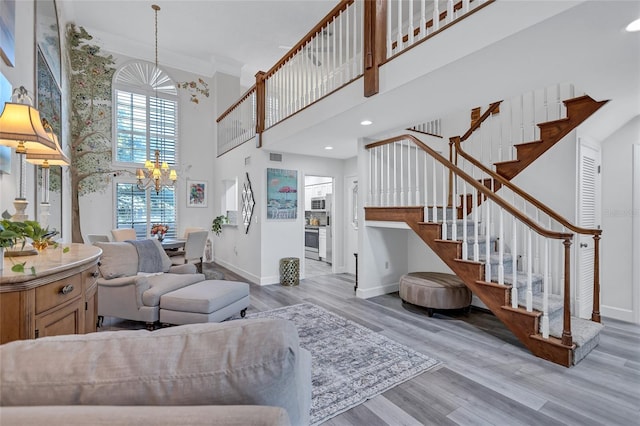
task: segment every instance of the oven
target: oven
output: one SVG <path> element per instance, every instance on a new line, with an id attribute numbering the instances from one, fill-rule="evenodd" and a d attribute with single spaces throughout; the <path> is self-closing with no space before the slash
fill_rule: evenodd
<path id="1" fill-rule="evenodd" d="M 310 259 L 319 260 L 319 228 L 315 227 L 305 227 L 305 257 Z"/>

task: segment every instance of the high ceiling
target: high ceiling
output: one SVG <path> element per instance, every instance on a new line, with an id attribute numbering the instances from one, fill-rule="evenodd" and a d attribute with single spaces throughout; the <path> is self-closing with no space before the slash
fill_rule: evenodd
<path id="1" fill-rule="evenodd" d="M 94 38 L 113 52 L 154 61 L 154 12 L 150 5 L 157 4 L 161 9 L 158 13 L 158 35 L 159 63 L 210 77 L 218 70 L 234 74 L 241 73 L 243 86 L 251 86 L 255 80 L 255 73 L 261 70 L 266 71 L 275 63 L 337 4 L 338 0 L 286 0 L 282 1 L 264 0 L 57 0 L 64 5 L 66 18 L 87 29 Z"/>

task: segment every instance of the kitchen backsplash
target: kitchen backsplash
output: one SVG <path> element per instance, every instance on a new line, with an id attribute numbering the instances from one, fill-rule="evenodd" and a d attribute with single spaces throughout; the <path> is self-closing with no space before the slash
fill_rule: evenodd
<path id="1" fill-rule="evenodd" d="M 308 224 L 312 224 L 313 220 L 311 219 L 318 219 L 318 225 L 327 225 L 327 216 L 326 212 L 305 211 L 305 223 Z"/>

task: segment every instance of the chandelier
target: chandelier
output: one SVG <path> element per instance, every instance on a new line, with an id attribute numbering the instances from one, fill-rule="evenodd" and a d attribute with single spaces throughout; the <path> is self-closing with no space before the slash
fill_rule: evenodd
<path id="1" fill-rule="evenodd" d="M 167 161 L 160 162 L 160 151 L 155 149 L 155 161 L 148 159 L 146 160 L 144 169 L 138 169 L 136 173 L 137 181 L 137 187 L 142 190 L 154 188 L 158 195 L 160 190 L 164 187 L 174 186 L 177 179 L 177 173 L 174 169 L 170 169 Z M 153 4 L 152 8 L 155 14 L 155 64 L 156 72 L 159 72 L 158 61 L 158 21 L 157 16 L 160 6 Z M 157 83 L 155 86 L 157 99 Z"/>

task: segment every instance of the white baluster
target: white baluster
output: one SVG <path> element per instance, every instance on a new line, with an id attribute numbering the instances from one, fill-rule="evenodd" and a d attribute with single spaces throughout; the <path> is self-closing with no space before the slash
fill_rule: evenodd
<path id="1" fill-rule="evenodd" d="M 432 28 L 432 32 L 436 31 L 439 29 L 440 25 L 440 20 L 439 3 L 438 5 L 439 0 L 433 0 L 433 17 L 432 19 L 433 23 Z"/>
<path id="2" fill-rule="evenodd" d="M 387 182 L 386 205 L 389 206 L 391 205 L 391 194 L 392 188 L 391 184 L 390 175 L 392 167 L 391 162 L 391 158 L 390 154 L 391 144 L 386 144 L 387 150 L 387 162 L 389 165 L 387 168 Z M 395 168 L 393 166 L 394 170 L 394 174 L 395 172 Z"/>
<path id="3" fill-rule="evenodd" d="M 468 257 L 468 245 L 467 214 L 467 185 L 466 181 L 462 180 L 462 228 L 463 232 L 462 243 L 462 259 L 467 261 Z"/>
<path id="4" fill-rule="evenodd" d="M 411 175 L 412 177 L 411 164 L 411 146 L 409 141 L 407 141 L 407 185 L 408 183 L 407 190 L 407 200 L 408 204 L 406 205 L 413 205 L 412 202 L 412 197 L 413 193 L 412 182 Z"/>
<path id="5" fill-rule="evenodd" d="M 486 197 L 484 197 L 485 213 L 486 215 L 484 219 L 485 223 L 485 281 L 487 282 L 491 282 L 491 261 L 490 257 L 491 251 L 491 245 L 490 238 L 491 234 L 490 205 L 490 200 Z"/>
<path id="6" fill-rule="evenodd" d="M 512 265 L 512 280 L 511 299 L 511 303 L 513 308 L 518 308 L 518 298 L 517 275 L 517 260 L 518 256 L 517 243 L 517 224 L 515 216 L 512 216 L 512 241 L 511 245 Z"/>
<path id="7" fill-rule="evenodd" d="M 410 46 L 413 45 L 414 41 L 414 31 L 413 20 L 414 16 L 413 5 L 413 0 L 409 0 L 408 24 L 408 44 L 406 45 Z"/>
<path id="8" fill-rule="evenodd" d="M 478 190 L 472 186 L 472 202 L 474 229 L 473 261 L 479 262 L 479 241 L 478 243 L 479 235 L 479 227 L 478 212 L 479 208 L 478 201 Z"/>
<path id="9" fill-rule="evenodd" d="M 436 223 L 438 222 L 437 215 L 437 192 L 436 177 L 437 173 L 436 168 L 436 162 L 435 157 L 432 157 L 432 222 Z"/>
<path id="10" fill-rule="evenodd" d="M 468 12 L 469 12 L 470 6 L 470 0 L 463 0 L 462 3 L 462 13 L 465 14 Z"/>
<path id="11" fill-rule="evenodd" d="M 369 149 L 369 195 L 368 204 L 370 205 L 374 205 L 374 201 L 373 190 L 374 192 L 373 183 L 373 167 L 374 169 L 373 160 L 373 149 Z"/>
<path id="12" fill-rule="evenodd" d="M 499 255 L 498 264 L 498 282 L 500 285 L 504 285 L 504 221 L 504 212 L 502 208 L 498 206 L 499 222 L 498 247 L 498 257 Z"/>
<path id="13" fill-rule="evenodd" d="M 548 278 L 549 270 L 549 242 L 548 238 L 545 238 L 544 243 L 544 266 L 543 289 L 543 303 L 542 328 L 542 332 L 543 338 L 547 339 L 549 336 L 549 282 Z"/>
<path id="14" fill-rule="evenodd" d="M 420 151 L 418 147 L 416 145 L 415 150 L 415 177 L 416 187 L 415 200 L 415 204 L 418 205 L 420 204 L 420 196 L 421 194 L 419 182 L 419 155 Z"/>
<path id="15" fill-rule="evenodd" d="M 454 14 L 454 1 L 452 0 L 448 0 L 447 3 L 447 17 L 446 22 L 449 23 L 450 23 L 455 19 Z"/>
<path id="16" fill-rule="evenodd" d="M 533 300 L 532 277 L 532 262 L 528 261 L 527 264 L 527 282 L 526 305 L 526 310 L 531 313 L 532 310 Z M 527 253 L 528 259 L 531 259 L 532 245 L 532 230 L 529 228 L 527 228 Z"/>
<path id="17" fill-rule="evenodd" d="M 447 170 L 443 165 L 442 170 L 442 209 L 443 213 L 442 224 L 442 239 L 447 241 L 447 208 L 448 204 L 447 199 L 447 179 L 446 175 Z"/>
<path id="18" fill-rule="evenodd" d="M 454 172 L 451 176 L 453 181 L 452 185 L 452 206 L 451 204 L 452 212 L 452 221 L 451 219 L 452 227 L 452 233 L 451 237 L 452 241 L 457 241 L 457 187 L 457 176 Z"/>
<path id="19" fill-rule="evenodd" d="M 387 10 L 387 32 L 386 37 L 387 47 L 386 52 L 387 50 L 387 58 L 388 58 L 393 55 L 392 44 L 392 9 L 393 9 L 389 3 Z"/>
<path id="20" fill-rule="evenodd" d="M 420 25 L 419 23 L 420 27 L 419 37 L 420 39 L 425 37 L 427 33 L 426 24 L 427 23 L 426 16 L 426 0 L 421 0 Z"/>
<path id="21" fill-rule="evenodd" d="M 396 41 L 397 45 L 397 52 L 399 52 L 403 50 L 403 43 L 402 38 L 403 40 L 402 27 L 402 1 L 398 1 L 397 4 L 398 15 L 397 16 L 397 37 Z"/>
<path id="22" fill-rule="evenodd" d="M 428 157 L 424 151 L 421 151 L 424 159 L 424 177 L 423 175 L 424 182 L 423 187 L 424 185 L 424 203 L 426 207 L 428 204 L 429 195 L 428 186 L 428 180 L 427 159 Z"/>

